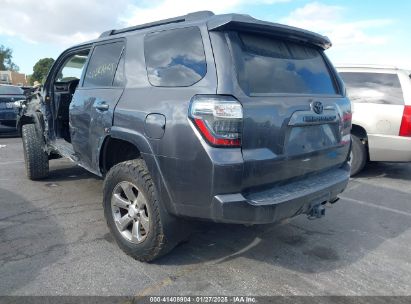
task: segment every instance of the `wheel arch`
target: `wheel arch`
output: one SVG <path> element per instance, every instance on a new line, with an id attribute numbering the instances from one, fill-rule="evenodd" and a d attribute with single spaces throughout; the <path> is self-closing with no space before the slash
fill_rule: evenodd
<path id="1" fill-rule="evenodd" d="M 364 144 L 366 153 L 367 160 L 371 159 L 370 158 L 370 155 L 368 141 L 368 134 L 366 130 L 366 129 L 359 125 L 355 124 L 352 125 L 351 134 L 353 135 L 360 139 L 360 141 Z"/>
<path id="2" fill-rule="evenodd" d="M 368 141 L 368 135 L 366 129 L 359 125 L 355 124 L 352 125 L 351 134 L 352 134 L 356 136 L 362 140 Z"/>
<path id="3" fill-rule="evenodd" d="M 141 157 L 141 153 L 139 148 L 134 144 L 126 140 L 110 136 L 106 136 L 100 150 L 99 161 L 99 166 L 100 172 L 104 175 L 115 165 L 121 162 L 129 160 L 136 159 Z"/>
<path id="4" fill-rule="evenodd" d="M 135 158 L 141 158 L 145 161 L 154 184 L 157 189 L 161 202 L 170 213 L 176 214 L 176 211 L 170 190 L 168 188 L 157 159 L 153 152 L 150 144 L 145 136 L 134 131 L 117 127 L 113 127 L 111 130 L 110 135 L 106 136 L 100 148 L 99 163 L 99 169 L 104 177 L 110 168 L 117 163 Z M 111 159 L 112 155 L 122 147 L 131 153 L 126 153 L 127 157 L 121 156 L 118 158 Z"/>
<path id="5" fill-rule="evenodd" d="M 141 134 L 124 128 L 112 127 L 109 134 L 104 139 L 99 150 L 99 170 L 103 175 L 107 173 L 112 166 L 120 162 L 142 157 L 142 154 L 152 154 L 150 146 L 146 138 Z M 122 153 L 115 153 L 120 151 Z"/>
<path id="6" fill-rule="evenodd" d="M 42 113 L 38 111 L 34 112 L 27 112 L 22 115 L 18 120 L 16 125 L 18 132 L 21 137 L 22 133 L 22 129 L 23 125 L 28 124 L 35 124 L 36 128 L 37 131 L 41 134 L 43 134 L 44 128 L 44 122 Z"/>

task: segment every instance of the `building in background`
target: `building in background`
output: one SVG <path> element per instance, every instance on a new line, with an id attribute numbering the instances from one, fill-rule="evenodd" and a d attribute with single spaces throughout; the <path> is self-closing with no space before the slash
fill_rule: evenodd
<path id="1" fill-rule="evenodd" d="M 26 76 L 25 74 L 12 71 L 0 71 L 0 84 L 8 84 L 21 86 L 25 86 L 29 85 L 29 80 Z"/>

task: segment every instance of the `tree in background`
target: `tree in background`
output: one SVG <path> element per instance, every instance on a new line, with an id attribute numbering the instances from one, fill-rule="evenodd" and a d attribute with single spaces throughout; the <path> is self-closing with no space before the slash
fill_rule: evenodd
<path id="1" fill-rule="evenodd" d="M 53 64 L 55 60 L 52 58 L 44 58 L 40 60 L 34 65 L 33 69 L 33 73 L 30 77 L 30 81 L 32 85 L 35 81 L 41 82 L 39 83 L 44 83 L 45 80 L 49 71 Z"/>
<path id="2" fill-rule="evenodd" d="M 12 49 L 9 48 L 4 46 L 5 45 L 0 45 L 0 70 L 4 70 L 17 71 L 19 70 L 19 67 L 12 61 L 13 53 Z"/>

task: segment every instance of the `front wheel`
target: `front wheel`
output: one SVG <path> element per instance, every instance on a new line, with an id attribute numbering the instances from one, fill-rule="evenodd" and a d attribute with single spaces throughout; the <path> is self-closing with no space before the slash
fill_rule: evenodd
<path id="1" fill-rule="evenodd" d="M 44 140 L 40 134 L 38 133 L 34 124 L 27 124 L 22 126 L 22 136 L 24 155 L 27 177 L 32 180 L 42 179 L 48 176 L 49 170 L 49 162 L 47 153 L 45 151 L 45 145 Z"/>
<path id="2" fill-rule="evenodd" d="M 176 233 L 177 218 L 174 218 L 163 209 L 158 200 L 152 180 L 145 163 L 142 159 L 137 159 L 120 163 L 111 168 L 105 179 L 104 186 L 103 206 L 106 220 L 109 228 L 117 243 L 122 250 L 135 259 L 145 262 L 151 261 L 165 254 L 175 246 L 173 240 Z"/>

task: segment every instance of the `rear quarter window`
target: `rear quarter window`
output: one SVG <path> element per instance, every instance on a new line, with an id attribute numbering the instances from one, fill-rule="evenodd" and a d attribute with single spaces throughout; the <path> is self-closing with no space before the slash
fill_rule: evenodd
<path id="1" fill-rule="evenodd" d="M 332 95 L 336 94 L 335 84 L 325 61 L 321 50 L 310 46 L 277 39 L 266 36 L 244 33 L 238 33 L 238 38 L 239 46 L 237 49 L 239 60 L 238 76 L 240 84 L 245 92 L 249 94 L 268 94 L 272 93 L 299 94 L 317 94 Z"/>
<path id="2" fill-rule="evenodd" d="M 348 95 L 351 101 L 355 103 L 373 103 L 382 104 L 403 105 L 404 101 L 403 94 L 398 76 L 397 74 L 389 73 L 342 72 L 340 74 L 346 86 Z"/>
<path id="3" fill-rule="evenodd" d="M 175 86 L 179 87 L 184 86 L 190 86 L 198 82 L 205 76 L 207 67 L 205 57 L 204 48 L 200 31 L 198 27 L 190 27 L 186 28 L 176 29 L 152 33 L 145 36 L 145 54 L 148 79 L 153 86 L 159 86 L 170 87 Z"/>

